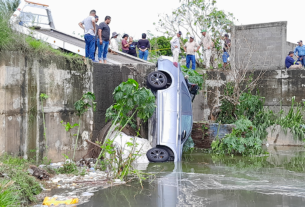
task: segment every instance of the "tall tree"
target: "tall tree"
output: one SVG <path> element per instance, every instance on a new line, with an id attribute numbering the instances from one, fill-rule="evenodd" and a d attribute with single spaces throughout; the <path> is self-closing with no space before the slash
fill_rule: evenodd
<path id="1" fill-rule="evenodd" d="M 157 31 L 161 32 L 166 35 L 174 36 L 178 30 L 186 31 L 186 36 L 192 36 L 196 37 L 198 43 L 201 36 L 201 30 L 206 29 L 211 36 L 214 43 L 215 48 L 213 52 L 214 56 L 212 63 L 219 57 L 222 52 L 222 42 L 221 40 L 224 33 L 228 33 L 233 24 L 233 22 L 235 19 L 232 13 L 227 13 L 221 10 L 216 7 L 216 0 L 181 0 L 181 5 L 170 14 L 165 14 L 159 15 L 160 19 L 157 23 L 155 23 Z M 199 60 L 199 63 L 202 63 L 202 60 Z M 199 56 L 201 53 L 199 50 Z"/>

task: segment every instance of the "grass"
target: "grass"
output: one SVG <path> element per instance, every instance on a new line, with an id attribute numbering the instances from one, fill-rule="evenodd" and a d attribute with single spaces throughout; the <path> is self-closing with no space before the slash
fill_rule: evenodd
<path id="1" fill-rule="evenodd" d="M 84 62 L 83 57 L 72 53 L 66 52 L 60 49 L 54 49 L 48 44 L 42 41 L 37 40 L 29 36 L 24 35 L 13 30 L 10 24 L 9 20 L 13 13 L 19 5 L 20 0 L 0 0 L 0 29 L 1 27 L 0 34 L 0 53 L 6 51 L 16 51 L 21 52 L 27 56 L 35 57 L 41 59 L 59 58 L 63 58 L 72 63 L 74 67 L 80 66 L 84 66 Z"/>
<path id="2" fill-rule="evenodd" d="M 15 201 L 16 206 L 26 206 L 30 203 L 36 201 L 35 195 L 38 195 L 42 190 L 40 184 L 35 177 L 28 174 L 27 170 L 30 166 L 30 162 L 24 159 L 18 157 L 14 157 L 7 155 L 2 155 L 0 158 L 0 174 L 5 175 L 4 177 L 0 177 L 0 191 L 6 192 L 3 196 L 1 192 L 0 201 L 0 207 L 5 206 L 11 206 L 9 205 L 2 205 L 2 202 L 6 203 L 9 199 Z"/>

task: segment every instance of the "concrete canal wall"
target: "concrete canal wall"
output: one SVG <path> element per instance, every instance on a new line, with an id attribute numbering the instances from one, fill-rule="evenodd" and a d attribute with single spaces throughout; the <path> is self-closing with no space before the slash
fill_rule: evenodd
<path id="1" fill-rule="evenodd" d="M 38 57 L 34 58 L 18 52 L 1 52 L 0 57 L 0 150 L 0 154 L 6 153 L 26 157 L 30 157 L 38 159 L 46 157 L 54 162 L 59 161 L 63 159 L 63 154 L 70 154 L 73 142 L 69 132 L 66 132 L 60 121 L 67 122 L 73 124 L 78 122 L 78 118 L 75 113 L 74 108 L 74 103 L 82 97 L 83 93 L 91 91 L 95 93 L 97 100 L 97 112 L 90 110 L 81 118 L 82 124 L 77 152 L 78 158 L 86 154 L 87 150 L 87 144 L 85 140 L 96 136 L 98 132 L 105 124 L 105 111 L 112 103 L 112 95 L 114 88 L 122 82 L 132 78 L 136 79 L 142 85 L 147 74 L 155 69 L 155 65 L 137 63 L 125 65 L 107 65 L 95 63 L 92 65 L 80 65 L 75 63 L 71 63 L 64 58 L 43 60 Z M 45 114 L 47 139 L 45 140 L 43 134 L 42 107 L 38 97 L 42 92 L 49 96 L 43 106 Z M 77 132 L 76 126 L 71 132 L 72 135 Z"/>

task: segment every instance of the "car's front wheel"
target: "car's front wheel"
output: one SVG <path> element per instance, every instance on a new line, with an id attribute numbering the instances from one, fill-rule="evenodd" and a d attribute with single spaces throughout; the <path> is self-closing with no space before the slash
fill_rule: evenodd
<path id="1" fill-rule="evenodd" d="M 147 86 L 152 89 L 155 90 L 157 90 L 165 88 L 167 83 L 167 78 L 165 74 L 159 71 L 155 71 L 155 72 L 150 73 L 147 78 Z"/>
<path id="2" fill-rule="evenodd" d="M 148 160 L 151 162 L 164 162 L 168 161 L 169 157 L 169 154 L 167 150 L 162 148 L 153 148 L 149 150 L 146 155 L 147 155 Z"/>

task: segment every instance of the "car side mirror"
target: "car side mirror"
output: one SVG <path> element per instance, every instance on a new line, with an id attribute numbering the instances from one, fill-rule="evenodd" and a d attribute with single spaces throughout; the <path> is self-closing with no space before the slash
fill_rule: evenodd
<path id="1" fill-rule="evenodd" d="M 186 132 L 187 131 L 183 130 L 182 135 L 182 139 L 185 139 L 186 137 Z"/>

